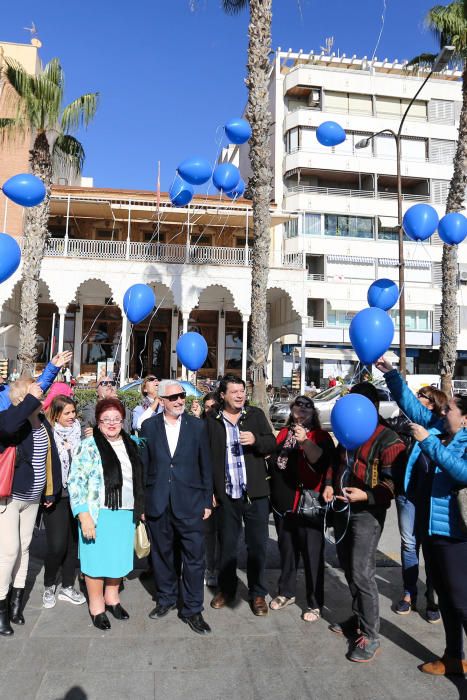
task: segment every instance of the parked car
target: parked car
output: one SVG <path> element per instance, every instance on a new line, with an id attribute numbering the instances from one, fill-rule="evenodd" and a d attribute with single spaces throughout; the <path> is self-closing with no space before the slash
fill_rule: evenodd
<path id="1" fill-rule="evenodd" d="M 318 413 L 323 430 L 332 431 L 330 419 L 331 412 L 337 400 L 348 392 L 350 387 L 339 384 L 320 393 L 313 400 Z M 380 402 L 379 412 L 382 417 L 386 419 L 394 418 L 399 415 L 399 408 L 392 398 L 388 389 L 383 381 L 373 382 L 377 389 Z M 269 411 L 270 419 L 275 429 L 279 429 L 285 426 L 289 418 L 291 401 L 281 401 L 275 403 L 271 406 Z"/>
<path id="2" fill-rule="evenodd" d="M 196 398 L 200 398 L 204 395 L 201 391 L 190 382 L 182 380 L 174 380 L 183 387 L 185 391 L 187 396 L 192 396 Z M 121 387 L 119 391 L 139 390 L 142 380 L 138 379 L 131 382 Z"/>

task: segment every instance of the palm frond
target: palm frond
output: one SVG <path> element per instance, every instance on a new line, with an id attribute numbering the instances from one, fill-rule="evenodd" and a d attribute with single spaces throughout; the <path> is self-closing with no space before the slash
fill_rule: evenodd
<path id="1" fill-rule="evenodd" d="M 75 130 L 81 126 L 87 127 L 89 123 L 94 117 L 98 107 L 99 93 L 88 93 L 76 99 L 64 108 L 61 119 L 61 127 L 64 132 Z"/>
<path id="2" fill-rule="evenodd" d="M 68 134 L 60 134 L 55 141 L 52 150 L 53 170 L 55 174 L 62 174 L 66 176 L 70 174 L 76 175 L 81 172 L 84 164 L 85 156 L 83 145 L 74 137 Z"/>
<path id="3" fill-rule="evenodd" d="M 44 72 L 34 78 L 32 82 L 30 100 L 29 99 L 31 114 L 34 114 L 34 125 L 38 128 L 45 129 L 56 124 L 59 119 L 62 94 L 61 89 L 53 81 L 49 79 Z"/>
<path id="4" fill-rule="evenodd" d="M 225 12 L 229 14 L 238 14 L 249 5 L 249 0 L 222 0 L 222 5 Z"/>
<path id="5" fill-rule="evenodd" d="M 43 73 L 46 77 L 54 83 L 60 89 L 63 95 L 64 89 L 64 74 L 60 62 L 58 58 L 53 58 L 45 67 Z"/>
<path id="6" fill-rule="evenodd" d="M 411 67 L 417 69 L 422 68 L 426 68 L 431 69 L 434 63 L 437 56 L 436 54 L 427 53 L 423 53 L 416 56 L 409 61 L 405 66 L 406 69 Z"/>
<path id="7" fill-rule="evenodd" d="M 19 62 L 8 57 L 4 58 L 6 65 L 3 70 L 4 75 L 8 83 L 21 98 L 27 98 L 30 92 L 32 76 L 30 76 Z"/>
<path id="8" fill-rule="evenodd" d="M 437 5 L 430 9 L 427 14 L 425 20 L 426 25 L 434 35 L 440 46 L 453 45 L 456 51 L 456 58 L 461 59 L 465 59 L 467 54 L 467 22 L 464 10 L 464 0 L 456 0 L 446 5 Z"/>

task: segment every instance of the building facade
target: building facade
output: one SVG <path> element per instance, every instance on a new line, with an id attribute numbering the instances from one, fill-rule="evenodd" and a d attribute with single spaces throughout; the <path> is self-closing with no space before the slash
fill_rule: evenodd
<path id="1" fill-rule="evenodd" d="M 303 253 L 306 269 L 303 291 L 306 317 L 301 328 L 296 320 L 294 334 L 290 336 L 291 318 L 283 325 L 284 334 L 277 340 L 271 355 L 273 384 L 288 381 L 292 367 L 300 365 L 304 340 L 307 381 L 324 384 L 328 374 L 349 374 L 357 359 L 351 348 L 348 330 L 353 315 L 367 305 L 366 294 L 371 281 L 383 277 L 398 281 L 397 183 L 395 139 L 385 133 L 375 137 L 367 148 L 356 148 L 356 143 L 386 128 L 397 131 L 404 111 L 426 75 L 412 72 L 398 61 L 390 62 L 277 50 L 272 64 L 269 86 L 274 174 L 274 200 L 277 206 L 296 215 L 278 229 L 276 243 L 285 255 Z M 403 129 L 401 162 L 403 211 L 417 202 L 428 202 L 443 216 L 451 177 L 462 101 L 460 72 L 448 70 L 431 78 L 411 108 Z M 424 244 L 405 241 L 406 339 L 409 371 L 420 373 L 437 373 L 441 295 L 441 267 L 442 243 L 437 234 Z M 467 243 L 459 247 L 459 361 L 455 375 L 463 376 L 467 354 Z M 346 142 L 332 148 L 321 146 L 316 139 L 316 127 L 327 120 L 337 121 L 346 131 Z M 248 147 L 239 147 L 238 160 L 243 173 L 248 167 Z M 396 327 L 393 350 L 398 350 L 398 310 L 391 311 Z"/>

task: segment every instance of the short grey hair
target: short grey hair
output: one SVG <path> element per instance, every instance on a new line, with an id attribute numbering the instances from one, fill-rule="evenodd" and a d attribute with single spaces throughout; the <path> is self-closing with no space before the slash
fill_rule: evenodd
<path id="1" fill-rule="evenodd" d="M 169 386 L 178 386 L 180 389 L 180 391 L 185 391 L 184 387 L 180 383 L 180 382 L 174 379 L 164 379 L 160 381 L 158 389 L 158 395 L 161 399 L 165 397 L 166 391 Z"/>

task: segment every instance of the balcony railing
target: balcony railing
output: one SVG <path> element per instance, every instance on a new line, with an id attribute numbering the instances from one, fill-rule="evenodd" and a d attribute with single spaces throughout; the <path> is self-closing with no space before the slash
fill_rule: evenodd
<path id="1" fill-rule="evenodd" d="M 308 273 L 307 276 L 307 280 L 310 281 L 325 281 L 325 277 L 324 274 L 320 273 Z"/>
<path id="2" fill-rule="evenodd" d="M 202 246 L 191 245 L 187 249 L 186 245 L 116 241 L 105 241 L 81 239 L 69 239 L 67 243 L 64 238 L 50 238 L 45 249 L 45 257 L 60 257 L 115 260 L 126 260 L 146 262 L 158 262 L 179 264 L 240 266 L 251 265 L 251 249 L 228 247 Z M 272 267 L 283 267 L 289 269 L 304 269 L 304 256 L 302 252 L 290 254 L 272 253 L 270 263 Z"/>
<path id="3" fill-rule="evenodd" d="M 314 186 L 297 185 L 286 187 L 285 190 L 286 194 L 313 194 L 329 196 L 333 196 L 355 198 L 388 199 L 397 199 L 397 193 L 389 192 L 376 192 L 372 190 L 358 190 L 335 188 L 330 188 Z M 423 195 L 403 193 L 402 198 L 404 201 L 425 202 L 430 202 L 430 195 Z"/>

